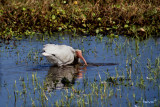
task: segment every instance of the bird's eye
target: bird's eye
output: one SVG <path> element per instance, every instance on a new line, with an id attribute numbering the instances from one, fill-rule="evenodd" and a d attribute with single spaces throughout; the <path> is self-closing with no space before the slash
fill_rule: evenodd
<path id="1" fill-rule="evenodd" d="M 55 56 L 55 54 L 52 54 L 52 56 Z"/>

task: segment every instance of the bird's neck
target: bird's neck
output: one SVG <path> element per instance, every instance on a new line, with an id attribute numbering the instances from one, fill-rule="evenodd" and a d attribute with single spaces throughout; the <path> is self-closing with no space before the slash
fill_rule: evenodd
<path id="1" fill-rule="evenodd" d="M 80 60 L 78 57 L 74 57 L 73 65 L 74 64 L 79 64 Z"/>

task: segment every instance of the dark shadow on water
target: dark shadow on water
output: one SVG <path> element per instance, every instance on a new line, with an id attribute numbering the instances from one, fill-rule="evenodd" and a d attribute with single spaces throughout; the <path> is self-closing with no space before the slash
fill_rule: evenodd
<path id="1" fill-rule="evenodd" d="M 90 66 L 109 66 L 120 65 L 117 63 L 87 63 L 89 67 Z"/>
<path id="2" fill-rule="evenodd" d="M 27 71 L 38 71 L 47 70 L 53 65 L 49 64 L 42 64 L 44 65 L 39 65 L 35 66 L 29 70 Z"/>
<path id="3" fill-rule="evenodd" d="M 59 68 L 56 66 L 54 66 L 50 64 L 44 64 L 42 65 L 37 65 L 37 66 L 32 68 L 32 72 L 33 71 L 45 70 L 53 67 L 54 69 L 54 67 L 57 68 Z M 91 62 L 87 63 L 89 65 L 85 66 L 84 67 L 88 68 L 86 67 L 88 66 L 111 66 L 120 65 L 117 63 L 89 63 Z M 78 66 L 77 64 L 76 66 L 83 67 L 83 65 L 85 64 L 79 64 Z M 60 68 L 65 68 L 69 66 L 62 66 L 62 67 L 58 67 Z M 74 66 L 76 65 L 68 65 L 71 67 L 72 66 L 74 68 L 76 67 Z"/>

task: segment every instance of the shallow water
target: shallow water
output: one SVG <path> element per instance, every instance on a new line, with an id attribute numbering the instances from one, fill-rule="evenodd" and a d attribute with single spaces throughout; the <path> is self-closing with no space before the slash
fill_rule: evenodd
<path id="1" fill-rule="evenodd" d="M 7 44 L 3 43 L 0 43 L 0 102 L 2 107 L 9 106 L 33 106 L 33 100 L 36 106 L 43 106 L 42 102 L 48 106 L 55 106 L 55 102 L 61 100 L 63 96 L 62 93 L 67 89 L 71 89 L 71 86 L 76 87 L 79 89 L 85 90 L 83 96 L 84 94 L 88 95 L 93 88 L 86 88 L 84 81 L 90 84 L 101 82 L 103 83 L 108 82 L 109 84 L 106 90 L 108 91 L 107 97 L 102 100 L 100 96 L 96 98 L 92 94 L 93 99 L 92 103 L 87 103 L 87 99 L 84 97 L 85 106 L 155 106 L 159 106 L 160 102 L 160 86 L 159 84 L 160 80 L 159 75 L 160 77 L 160 63 L 157 64 L 158 58 L 160 61 L 160 38 L 150 38 L 146 40 L 141 41 L 133 39 L 129 39 L 125 37 L 113 38 L 103 37 L 88 36 L 72 37 L 66 34 L 60 36 L 55 35 L 54 37 L 45 36 L 45 37 L 37 35 L 37 37 L 24 39 L 20 41 L 11 41 Z M 78 66 L 74 67 L 72 66 L 60 68 L 56 67 L 52 67 L 48 62 L 45 57 L 41 56 L 43 45 L 48 43 L 63 44 L 71 46 L 76 49 L 82 49 L 84 57 L 88 63 L 88 67 Z M 33 80 L 36 76 L 39 84 L 44 84 L 48 87 L 45 92 L 48 99 L 47 104 L 46 101 L 38 100 L 40 97 L 39 92 L 35 93 L 32 91 L 33 89 L 37 90 L 34 85 Z M 77 106 L 77 99 L 74 99 L 70 106 Z M 23 88 L 29 88 L 25 94 Z M 116 77 L 116 80 L 112 80 L 111 77 Z M 143 80 L 142 84 L 139 83 Z M 117 82 L 116 84 L 113 82 Z M 78 98 L 82 98 L 81 96 Z"/>

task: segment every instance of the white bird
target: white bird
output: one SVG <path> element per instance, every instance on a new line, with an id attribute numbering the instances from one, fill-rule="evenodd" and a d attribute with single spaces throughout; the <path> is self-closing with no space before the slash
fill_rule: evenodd
<path id="1" fill-rule="evenodd" d="M 45 51 L 41 54 L 44 56 L 46 56 L 46 57 L 50 63 L 52 63 L 54 65 L 60 66 L 72 64 L 78 64 L 80 61 L 81 58 L 84 62 L 86 66 L 87 64 L 87 63 L 83 57 L 82 55 L 82 51 L 78 49 L 73 49 L 72 47 L 65 45 L 59 45 L 51 44 L 47 44 L 45 45 L 44 46 L 43 51 Z"/>

